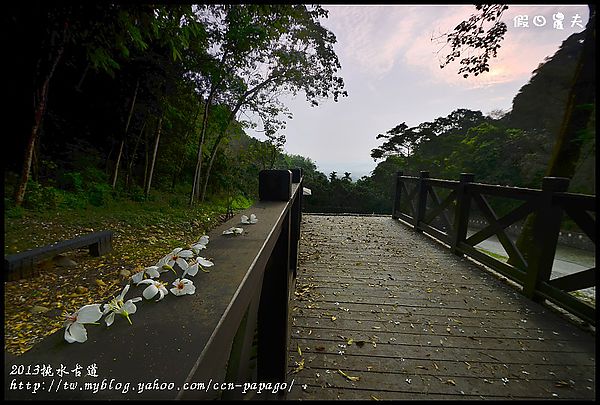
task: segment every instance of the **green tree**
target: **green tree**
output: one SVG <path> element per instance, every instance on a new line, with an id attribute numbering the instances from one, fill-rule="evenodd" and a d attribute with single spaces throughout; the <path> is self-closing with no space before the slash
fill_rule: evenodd
<path id="1" fill-rule="evenodd" d="M 295 94 L 302 89 L 305 93 L 308 101 L 313 105 L 318 105 L 318 100 L 332 96 L 336 102 L 339 96 L 345 96 L 343 79 L 335 75 L 341 66 L 333 49 L 335 36 L 320 25 L 319 18 L 327 16 L 327 12 L 319 6 L 290 5 L 266 6 L 249 5 L 239 6 L 228 7 L 225 22 L 229 28 L 227 39 L 233 39 L 234 50 L 230 65 L 234 66 L 232 73 L 233 85 L 228 85 L 228 92 L 224 95 L 231 110 L 229 122 L 233 122 L 238 113 L 245 108 L 261 108 L 264 103 L 251 103 L 262 94 L 285 92 Z M 214 158 L 222 140 L 227 136 L 227 126 L 214 141 L 210 153 L 210 158 L 205 175 L 205 184 L 207 184 Z"/>
<path id="2" fill-rule="evenodd" d="M 586 26 L 583 47 L 573 79 L 562 121 L 550 160 L 547 167 L 546 176 L 565 177 L 570 178 L 574 176 L 577 163 L 581 154 L 582 147 L 589 134 L 589 124 L 594 110 L 595 98 L 595 28 L 596 7 L 593 3 L 588 5 L 590 13 L 589 20 Z M 461 62 L 463 66 L 458 73 L 470 72 L 478 74 L 489 70 L 488 62 L 491 57 L 495 57 L 506 28 L 505 24 L 500 21 L 501 14 L 509 7 L 505 5 L 478 5 L 476 9 L 482 12 L 477 15 L 472 15 L 470 19 L 459 24 L 452 33 L 448 34 L 447 39 L 452 48 L 442 68 L 460 56 L 465 45 L 469 48 L 478 50 L 482 52 L 481 57 L 462 58 Z M 516 243 L 527 260 L 533 244 L 533 230 L 536 225 L 537 217 L 534 213 L 527 218 L 523 231 Z M 480 21 L 495 21 L 491 29 L 487 32 L 476 24 Z"/>
<path id="3" fill-rule="evenodd" d="M 173 21 L 177 21 L 178 32 L 186 32 L 189 26 L 180 23 L 186 7 L 171 8 L 169 12 L 149 6 L 135 7 L 127 5 L 61 5 L 37 3 L 32 12 L 22 7 L 11 7 L 8 12 L 12 20 L 18 28 L 30 27 L 30 33 L 37 41 L 33 46 L 28 48 L 36 60 L 36 67 L 33 71 L 35 82 L 34 89 L 33 120 L 24 151 L 20 180 L 15 189 L 15 204 L 22 204 L 30 174 L 34 150 L 47 108 L 50 86 L 61 61 L 71 55 L 83 53 L 86 59 L 85 67 L 76 88 L 81 89 L 82 84 L 90 69 L 107 73 L 113 78 L 116 70 L 121 68 L 120 60 L 129 60 L 131 53 L 136 50 L 145 50 L 149 43 L 162 35 L 175 58 L 181 53 L 178 47 L 185 43 L 185 37 L 169 35 L 173 32 L 167 28 L 174 27 Z"/>

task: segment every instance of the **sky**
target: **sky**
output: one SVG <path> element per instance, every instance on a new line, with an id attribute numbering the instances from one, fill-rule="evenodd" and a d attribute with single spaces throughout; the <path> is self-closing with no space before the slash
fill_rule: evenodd
<path id="1" fill-rule="evenodd" d="M 518 90 L 531 79 L 532 73 L 546 57 L 551 57 L 571 34 L 583 31 L 589 17 L 588 7 L 584 5 L 510 5 L 501 18 L 508 26 L 497 57 L 490 61 L 490 71 L 478 76 L 465 79 L 457 73 L 459 66 L 458 61 L 441 70 L 440 62 L 449 48 L 441 49 L 444 44 L 435 38 L 449 31 L 476 11 L 474 5 L 322 5 L 330 14 L 321 24 L 335 34 L 337 42 L 334 46 L 342 67 L 338 73 L 344 80 L 348 97 L 341 98 L 336 103 L 332 99 L 321 102 L 318 107 L 311 107 L 302 93 L 295 97 L 287 96 L 281 99 L 293 114 L 293 120 L 287 120 L 285 152 L 308 157 L 316 163 L 317 169 L 325 174 L 351 172 L 354 180 L 371 173 L 377 164 L 370 156 L 371 149 L 380 146 L 376 136 L 403 122 L 410 127 L 445 116 L 459 108 L 478 110 L 486 114 L 498 109 L 508 111 Z M 515 16 L 527 16 L 527 26 L 515 26 Z M 561 13 L 563 30 L 554 27 L 554 17 L 559 18 Z M 250 135 L 263 139 L 260 134 L 249 131 Z"/>

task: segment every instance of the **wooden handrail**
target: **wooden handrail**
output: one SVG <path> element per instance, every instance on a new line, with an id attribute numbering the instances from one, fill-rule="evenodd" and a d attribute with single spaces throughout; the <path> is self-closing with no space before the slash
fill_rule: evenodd
<path id="1" fill-rule="evenodd" d="M 482 263 L 521 285 L 525 295 L 537 301 L 548 300 L 595 326 L 595 308 L 569 293 L 571 291 L 595 286 L 595 269 L 589 269 L 550 281 L 551 272 L 563 215 L 570 217 L 596 245 L 596 218 L 587 212 L 595 212 L 595 196 L 567 193 L 569 180 L 565 178 L 544 177 L 542 190 L 475 183 L 473 174 L 462 174 L 459 182 L 451 180 L 431 179 L 428 172 L 421 172 L 420 177 L 406 176 L 398 172 L 395 180 L 396 190 L 391 217 L 404 221 L 418 232 L 424 232 L 447 244 L 455 254 L 468 256 Z M 533 230 L 533 248 L 526 259 L 503 230 L 532 213 L 537 215 Z M 511 264 L 503 262 L 476 249 L 475 245 L 495 234 L 509 255 Z M 520 206 L 501 216 L 497 215 L 485 197 L 492 196 L 524 201 Z M 476 206 L 488 222 L 488 226 L 467 237 L 468 220 Z M 442 201 L 435 192 L 434 186 L 452 190 Z M 449 224 L 448 218 L 454 218 L 453 223 Z M 442 228 L 439 224 L 449 225 Z"/>
<path id="2" fill-rule="evenodd" d="M 300 234 L 302 175 L 299 169 L 292 171 L 265 171 L 260 174 L 260 201 L 209 233 L 210 243 L 205 255 L 216 264 L 207 272 L 194 276 L 195 294 L 178 297 L 171 295 L 157 303 L 152 300 L 137 303 L 138 311 L 131 316 L 132 324 L 118 315 L 111 327 L 106 327 L 102 318 L 101 325 L 86 325 L 88 340 L 84 343 L 66 343 L 61 330 L 48 337 L 21 356 L 5 355 L 5 399 L 184 399 L 249 398 L 258 391 L 251 383 L 271 383 L 271 389 L 263 387 L 259 397 L 274 394 L 283 395 L 289 387 L 286 374 L 288 342 L 288 302 L 293 289 L 296 260 L 291 254 L 297 255 L 297 246 Z M 252 225 L 240 225 L 240 214 L 256 214 L 258 222 Z M 240 235 L 223 235 L 223 231 L 233 226 L 243 227 L 245 232 Z M 141 296 L 143 287 L 132 286 L 125 299 Z M 53 376 L 40 374 L 42 364 L 53 370 Z M 169 286 L 175 275 L 160 278 Z M 62 365 L 69 374 L 57 375 Z M 258 353 L 255 360 L 252 355 L 253 348 Z M 89 371 L 95 371 L 96 377 L 87 375 Z M 74 372 L 80 366 L 81 376 Z"/>

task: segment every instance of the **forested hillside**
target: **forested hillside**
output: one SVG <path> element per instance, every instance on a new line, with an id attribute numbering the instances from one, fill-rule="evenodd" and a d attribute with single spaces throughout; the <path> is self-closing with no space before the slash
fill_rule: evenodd
<path id="1" fill-rule="evenodd" d="M 337 73 L 340 66 L 333 48 L 335 36 L 319 24 L 328 13 L 319 6 L 289 5 L 211 5 L 59 4 L 37 2 L 31 8 L 11 4 L 4 18 L 7 37 L 11 38 L 7 99 L 10 105 L 11 136 L 5 136 L 5 204 L 10 209 L 31 209 L 82 208 L 90 204 L 98 206 L 120 199 L 139 201 L 171 196 L 180 204 L 193 204 L 210 199 L 231 199 L 237 196 L 254 197 L 258 170 L 272 166 L 285 141 L 283 117 L 291 116 L 279 99 L 281 95 L 301 92 L 313 106 L 322 99 L 346 96 L 343 80 Z M 242 120 L 243 112 L 258 116 L 266 137 L 264 142 L 244 138 L 244 128 L 251 124 Z"/>
<path id="2" fill-rule="evenodd" d="M 482 112 L 458 108 L 447 116 L 411 127 L 402 122 L 385 133 L 375 136 L 381 140 L 381 145 L 371 151 L 371 155 L 378 164 L 372 174 L 352 183 L 347 172 L 343 177 L 336 173 L 331 173 L 328 179 L 323 175 L 314 183 L 317 190 L 307 203 L 310 210 L 321 211 L 377 213 L 387 214 L 391 212 L 393 191 L 393 177 L 397 171 L 418 176 L 420 171 L 429 171 L 431 177 L 458 180 L 460 173 L 474 173 L 478 182 L 536 188 L 540 188 L 563 117 L 577 62 L 582 49 L 583 32 L 570 36 L 553 56 L 548 58 L 533 72 L 530 81 L 522 87 L 513 100 L 513 107 L 509 112 L 495 111 L 486 116 Z M 583 147 L 569 191 L 595 195 L 595 121 L 593 117 L 587 131 L 581 133 Z M 328 199 L 319 199 L 319 195 L 328 196 Z"/>

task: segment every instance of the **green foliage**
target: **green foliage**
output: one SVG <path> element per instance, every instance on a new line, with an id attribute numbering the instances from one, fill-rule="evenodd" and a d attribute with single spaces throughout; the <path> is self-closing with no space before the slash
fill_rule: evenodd
<path id="1" fill-rule="evenodd" d="M 242 195 L 238 195 L 231 201 L 230 206 L 233 210 L 241 210 L 246 209 L 252 206 L 254 202 L 252 199 L 249 199 Z"/>
<path id="2" fill-rule="evenodd" d="M 83 192 L 84 182 L 82 174 L 78 172 L 66 172 L 61 175 L 58 181 L 59 187 L 65 190 L 77 192 Z"/>
<path id="3" fill-rule="evenodd" d="M 489 71 L 489 62 L 491 58 L 496 57 L 501 42 L 507 30 L 506 24 L 501 21 L 502 14 L 508 9 L 508 5 L 498 4 L 480 4 L 476 6 L 478 13 L 471 15 L 468 20 L 460 22 L 451 33 L 442 36 L 446 36 L 446 43 L 452 47 L 440 67 L 442 68 L 459 58 L 461 67 L 457 72 L 467 78 L 471 72 L 475 76 L 481 73 Z"/>
<path id="4" fill-rule="evenodd" d="M 103 206 L 111 200 L 111 196 L 112 188 L 107 184 L 94 184 L 88 191 L 88 202 L 94 206 Z"/>
<path id="5" fill-rule="evenodd" d="M 26 211 L 24 207 L 18 206 L 11 206 L 13 207 L 9 207 L 5 208 L 5 219 L 22 219 L 25 215 Z"/>
<path id="6" fill-rule="evenodd" d="M 36 211 L 50 210 L 57 208 L 62 201 L 62 196 L 59 190 L 51 186 L 44 186 L 37 182 L 30 179 L 27 186 L 27 192 L 24 201 L 24 207 Z"/>
<path id="7" fill-rule="evenodd" d="M 131 187 L 128 193 L 129 197 L 130 200 L 136 202 L 142 202 L 146 200 L 146 197 L 144 191 L 140 186 L 134 185 L 135 186 Z"/>
<path id="8" fill-rule="evenodd" d="M 81 172 L 81 176 L 83 180 L 86 184 L 95 183 L 108 183 L 108 178 L 107 174 L 103 171 L 92 165 L 88 164 L 82 167 Z"/>

